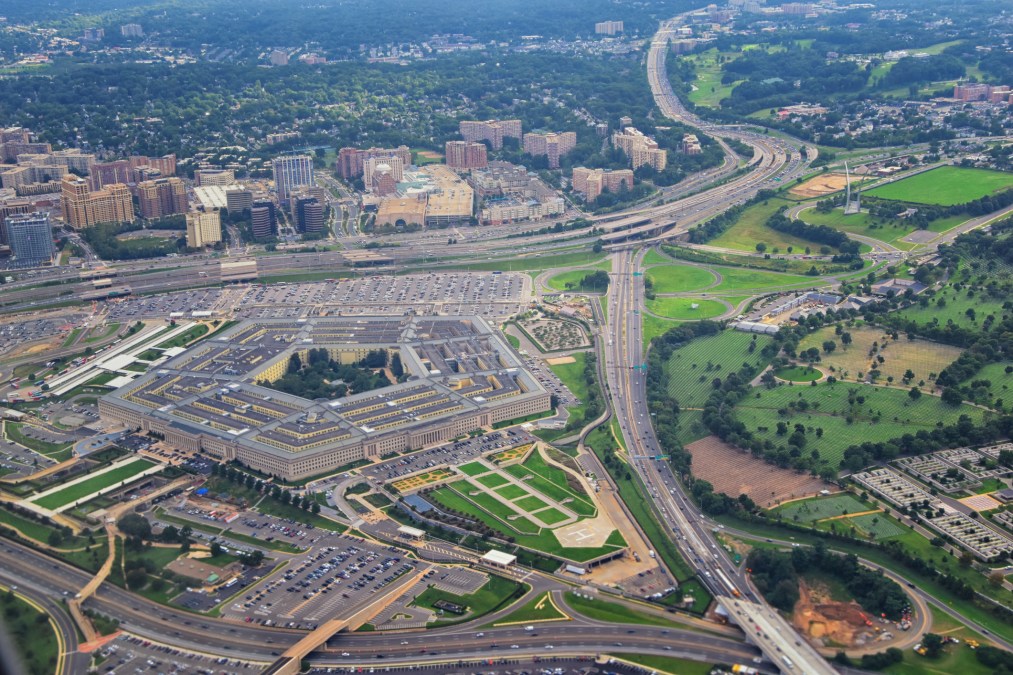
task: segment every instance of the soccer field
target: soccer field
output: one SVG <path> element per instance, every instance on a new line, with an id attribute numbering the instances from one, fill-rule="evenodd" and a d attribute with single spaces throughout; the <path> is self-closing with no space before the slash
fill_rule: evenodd
<path id="1" fill-rule="evenodd" d="M 922 204 L 949 206 L 968 202 L 1013 187 L 1013 173 L 967 168 L 945 166 L 869 190 L 864 194 L 883 199 Z"/>

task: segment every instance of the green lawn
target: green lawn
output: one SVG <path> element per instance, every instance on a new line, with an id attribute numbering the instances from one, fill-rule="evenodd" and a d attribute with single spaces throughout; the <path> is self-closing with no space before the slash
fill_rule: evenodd
<path id="1" fill-rule="evenodd" d="M 994 171 L 981 169 L 944 166 L 869 190 L 866 195 L 883 199 L 915 203 L 949 206 L 965 203 L 1013 187 L 1013 173 Z"/>
<path id="2" fill-rule="evenodd" d="M 738 58 L 739 54 L 732 52 L 720 52 L 714 48 L 693 55 L 680 57 L 690 59 L 695 67 L 696 78 L 693 83 L 695 88 L 688 94 L 688 98 L 696 105 L 712 108 L 719 108 L 721 100 L 728 97 L 734 87 L 739 81 L 726 84 L 722 83 L 722 65 L 718 60 L 720 56 L 730 60 Z"/>
<path id="3" fill-rule="evenodd" d="M 776 422 L 783 421 L 789 426 L 789 434 L 797 423 L 805 426 L 807 443 L 804 453 L 818 452 L 821 459 L 836 467 L 842 458 L 844 449 L 855 443 L 885 441 L 910 433 L 933 430 L 937 424 L 954 424 L 962 413 L 975 421 L 983 420 L 984 410 L 965 405 L 954 407 L 943 404 L 939 398 L 927 395 L 914 402 L 905 390 L 839 382 L 814 386 L 780 386 L 774 389 L 758 389 L 755 394 L 740 401 L 735 408 L 735 417 L 762 441 L 770 441 L 776 446 L 786 446 L 788 435 L 776 435 Z M 804 401 L 809 405 L 805 412 L 793 412 L 787 404 Z M 848 404 L 848 391 L 855 391 L 864 401 Z M 823 430 L 821 438 L 817 436 L 818 428 Z M 787 414 L 778 414 L 783 409 Z"/>
<path id="4" fill-rule="evenodd" d="M 905 219 L 889 219 L 877 218 L 864 211 L 857 214 L 845 215 L 842 209 L 836 207 L 833 211 L 826 213 L 807 208 L 798 215 L 802 221 L 815 225 L 825 225 L 849 233 L 873 238 L 904 250 L 912 248 L 913 244 L 900 240 L 916 231 L 916 227 Z M 929 223 L 927 229 L 936 233 L 944 232 L 960 224 L 969 218 L 965 215 L 957 215 L 934 220 Z M 898 208 L 898 213 L 904 209 Z"/>
<path id="5" fill-rule="evenodd" d="M 591 600 L 582 596 L 586 595 L 570 592 L 565 595 L 565 601 L 570 608 L 590 619 L 615 623 L 633 624 L 666 627 L 685 627 L 663 617 L 637 610 L 626 605 L 592 596 Z"/>
<path id="6" fill-rule="evenodd" d="M 803 252 L 807 246 L 814 251 L 818 251 L 821 245 L 817 243 L 784 233 L 766 226 L 765 222 L 781 208 L 795 204 L 787 199 L 776 197 L 747 207 L 733 224 L 719 236 L 707 243 L 711 245 L 751 253 L 756 251 L 756 245 L 761 242 L 767 245 L 767 252 L 777 248 L 781 251 L 786 251 L 791 246 L 795 252 Z"/>
<path id="7" fill-rule="evenodd" d="M 457 467 L 459 471 L 470 477 L 476 476 L 491 471 L 486 466 L 478 462 L 471 462 Z"/>
<path id="8" fill-rule="evenodd" d="M 474 593 L 462 597 L 431 586 L 414 598 L 412 604 L 421 607 L 426 607 L 438 613 L 440 612 L 432 605 L 439 600 L 445 600 L 468 608 L 467 614 L 459 616 L 447 613 L 444 618 L 435 622 L 432 626 L 444 626 L 463 621 L 470 621 L 499 609 L 528 589 L 526 585 L 491 574 L 487 583 Z"/>
<path id="9" fill-rule="evenodd" d="M 109 338 L 115 334 L 120 328 L 122 324 L 114 322 L 92 330 L 84 340 L 84 344 L 92 344 Z"/>
<path id="10" fill-rule="evenodd" d="M 663 265 L 673 264 L 673 259 L 660 253 L 654 248 L 650 248 L 642 259 L 642 266 Z"/>
<path id="11" fill-rule="evenodd" d="M 674 293 L 694 291 L 708 287 L 718 279 L 706 268 L 689 265 L 674 265 L 670 264 L 651 267 L 646 274 L 653 284 L 653 290 L 657 293 Z"/>
<path id="12" fill-rule="evenodd" d="M 207 334 L 210 329 L 207 324 L 197 324 L 173 338 L 156 345 L 155 349 L 168 349 L 174 347 L 182 347 Z"/>
<path id="13" fill-rule="evenodd" d="M 83 329 L 79 327 L 70 331 L 67 336 L 62 345 L 63 349 L 71 346 L 81 333 Z"/>
<path id="14" fill-rule="evenodd" d="M 145 459 L 137 459 L 112 470 L 67 487 L 38 500 L 32 500 L 36 505 L 49 509 L 55 509 L 70 503 L 77 501 L 102 489 L 127 481 L 157 464 Z"/>
<path id="15" fill-rule="evenodd" d="M 498 626 L 502 625 L 538 621 L 568 620 L 569 617 L 556 608 L 550 600 L 550 593 L 546 591 L 516 608 L 504 617 L 498 620 L 494 625 Z"/>
<path id="16" fill-rule="evenodd" d="M 646 313 L 641 313 L 642 329 L 642 338 L 643 346 L 645 350 L 653 338 L 661 335 L 678 324 L 669 319 L 654 316 Z"/>
<path id="17" fill-rule="evenodd" d="M 547 284 L 549 287 L 558 291 L 569 292 L 605 292 L 607 287 L 584 286 L 581 282 L 587 276 L 599 270 L 592 268 L 580 268 L 582 269 L 571 270 L 555 275 L 548 279 Z"/>
<path id="18" fill-rule="evenodd" d="M 659 316 L 677 320 L 695 321 L 715 318 L 725 313 L 728 309 L 723 303 L 716 300 L 697 298 L 675 297 L 658 297 L 646 302 L 647 309 Z"/>
<path id="19" fill-rule="evenodd" d="M 522 497 L 528 496 L 528 492 L 519 486 L 512 484 L 508 484 L 496 490 L 497 494 L 508 500 L 514 500 L 519 499 Z M 496 473 L 496 477 L 501 480 L 506 481 L 506 479 Z"/>
<path id="20" fill-rule="evenodd" d="M 810 366 L 789 366 L 776 369 L 774 372 L 775 376 L 781 379 L 796 382 L 809 382 L 819 380 L 823 375 L 822 371 Z"/>
<path id="21" fill-rule="evenodd" d="M 29 437 L 23 432 L 24 424 L 13 422 L 4 422 L 4 429 L 8 439 L 29 449 L 44 455 L 51 456 L 59 455 L 67 450 L 71 447 L 72 443 L 53 443 L 42 440 Z M 60 459 L 57 461 L 64 461 Z"/>
<path id="22" fill-rule="evenodd" d="M 568 517 L 555 507 L 540 510 L 536 515 L 537 518 L 548 525 L 554 525 L 567 519 Z"/>
<path id="23" fill-rule="evenodd" d="M 871 510 L 872 506 L 865 504 L 851 494 L 845 493 L 823 497 L 819 497 L 791 502 L 774 510 L 786 520 L 804 523 L 808 523 L 828 518 Z"/>
<path id="24" fill-rule="evenodd" d="M 722 276 L 721 282 L 711 290 L 717 293 L 724 291 L 765 291 L 795 286 L 802 287 L 818 286 L 820 282 L 817 278 L 806 276 L 778 273 L 752 269 L 728 267 L 718 267 L 713 270 Z"/>
<path id="25" fill-rule="evenodd" d="M 861 532 L 877 540 L 886 539 L 902 535 L 910 531 L 907 527 L 882 513 L 877 514 L 869 514 L 842 519 L 844 523 L 852 524 Z"/>
<path id="26" fill-rule="evenodd" d="M 521 509 L 530 512 L 547 507 L 548 505 L 546 502 L 533 495 L 527 495 L 513 502 L 515 504 Z"/>
<path id="27" fill-rule="evenodd" d="M 1013 385 L 1013 371 L 1007 372 L 1007 368 L 1013 367 L 1013 362 L 1006 361 L 987 365 L 962 384 L 968 385 L 973 381 L 981 381 L 990 383 L 987 388 L 990 393 L 989 398 L 993 400 L 1002 399 L 1007 409 L 1013 402 L 1010 390 Z"/>
<path id="28" fill-rule="evenodd" d="M 670 675 L 707 675 L 713 670 L 713 666 L 709 663 L 688 660 L 679 658 L 637 653 L 617 653 L 616 656 L 627 661 L 639 664 L 653 670 Z"/>
<path id="29" fill-rule="evenodd" d="M 477 482 L 486 487 L 493 488 L 497 488 L 508 484 L 508 480 L 499 474 L 487 474 L 489 475 L 484 475 L 476 479 Z"/>
<path id="30" fill-rule="evenodd" d="M 602 255 L 588 250 L 550 255 L 528 254 L 503 260 L 487 261 L 471 263 L 463 262 L 459 264 L 450 261 L 446 262 L 449 269 L 460 269 L 472 271 L 531 271 L 544 270 L 562 267 L 585 266 L 598 266 L 598 264 L 607 262 Z"/>
<path id="31" fill-rule="evenodd" d="M 504 471 L 519 479 L 530 478 L 525 481 L 525 485 L 560 503 L 568 499 L 573 500 L 566 504 L 569 509 L 582 516 L 592 516 L 596 514 L 596 510 L 590 498 L 583 490 L 575 485 L 576 479 L 569 477 L 565 471 L 553 465 L 549 465 L 537 451 L 530 453 L 524 464 L 505 467 Z"/>
<path id="32" fill-rule="evenodd" d="M 14 647 L 27 675 L 48 675 L 56 671 L 59 655 L 59 643 L 50 618 L 12 592 L 5 591 L 0 594 L 0 606 L 3 612 L 3 624 L 6 632 Z"/>
<path id="33" fill-rule="evenodd" d="M 931 324 L 936 323 L 944 325 L 950 322 L 969 329 L 979 329 L 989 314 L 994 315 L 996 325 L 1009 311 L 1002 308 L 1006 300 L 991 298 L 980 292 L 975 293 L 968 290 L 956 290 L 951 286 L 947 286 L 931 297 L 924 295 L 911 307 L 898 311 L 894 315 L 919 324 Z M 972 319 L 968 314 L 968 310 L 974 310 Z"/>
<path id="34" fill-rule="evenodd" d="M 584 374 L 587 356 L 587 352 L 576 352 L 570 355 L 575 359 L 573 363 L 553 365 L 549 366 L 552 371 L 581 403 L 569 409 L 572 417 L 583 420 L 585 404 L 588 398 L 588 384 Z"/>

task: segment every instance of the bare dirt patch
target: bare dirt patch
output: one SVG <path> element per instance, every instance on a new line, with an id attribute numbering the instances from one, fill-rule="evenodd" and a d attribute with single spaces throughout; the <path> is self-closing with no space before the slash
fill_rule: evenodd
<path id="1" fill-rule="evenodd" d="M 841 190 L 845 188 L 847 183 L 845 174 L 829 173 L 828 174 L 820 175 L 790 189 L 789 193 L 793 195 L 805 198 L 812 198 L 824 196 Z"/>
<path id="2" fill-rule="evenodd" d="M 573 356 L 563 356 L 561 357 L 554 357 L 545 359 L 549 365 L 563 365 L 577 362 Z"/>
<path id="3" fill-rule="evenodd" d="M 814 495 L 832 486 L 807 474 L 773 466 L 723 442 L 715 436 L 709 436 L 685 446 L 692 456 L 693 475 L 709 482 L 714 486 L 715 492 L 723 492 L 733 497 L 746 494 L 761 507 L 770 508 L 783 501 Z"/>
<path id="4" fill-rule="evenodd" d="M 867 618 L 860 605 L 854 602 L 840 602 L 832 599 L 828 590 L 818 584 L 811 586 L 803 580 L 800 584 L 800 598 L 794 609 L 792 620 L 796 628 L 820 646 L 837 645 L 848 647 L 863 646 L 873 640 L 881 641 L 889 635 L 878 635 L 877 626 Z"/>

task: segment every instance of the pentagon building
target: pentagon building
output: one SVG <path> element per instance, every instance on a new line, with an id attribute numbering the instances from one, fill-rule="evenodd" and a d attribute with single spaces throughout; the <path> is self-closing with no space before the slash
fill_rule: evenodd
<path id="1" fill-rule="evenodd" d="M 550 394 L 531 376 L 500 334 L 479 317 L 331 317 L 327 318 L 247 320 L 177 356 L 99 401 L 102 420 L 157 434 L 172 446 L 206 453 L 224 461 L 237 460 L 250 468 L 291 481 L 321 474 L 358 460 L 375 460 L 387 454 L 423 448 L 496 423 L 549 410 Z M 292 354 L 299 354 L 304 364 L 309 350 L 322 348 L 341 363 L 355 363 L 374 350 L 399 353 L 407 379 L 399 384 L 336 399 L 307 400 L 257 384 L 275 380 L 285 373 Z"/>

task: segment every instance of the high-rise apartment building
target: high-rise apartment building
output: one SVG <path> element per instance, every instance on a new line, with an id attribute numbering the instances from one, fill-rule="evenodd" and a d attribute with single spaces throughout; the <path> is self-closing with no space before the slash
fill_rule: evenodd
<path id="1" fill-rule="evenodd" d="M 296 196 L 293 201 L 293 213 L 297 231 L 306 234 L 317 234 L 323 232 L 324 226 L 324 218 L 323 205 L 317 198 L 309 196 Z"/>
<path id="2" fill-rule="evenodd" d="M 294 155 L 275 158 L 273 162 L 273 174 L 279 201 L 286 203 L 297 187 L 313 185 L 314 181 L 313 162 L 311 157 L 304 155 Z"/>
<path id="3" fill-rule="evenodd" d="M 103 223 L 131 222 L 134 216 L 132 198 L 129 190 L 126 185 L 112 184 L 95 191 L 90 190 L 88 181 L 76 176 L 68 175 L 63 178 L 61 185 L 62 204 L 64 221 L 73 229 L 80 229 Z"/>
<path id="4" fill-rule="evenodd" d="M 445 144 L 445 156 L 447 166 L 454 169 L 462 169 L 466 170 L 484 168 L 488 166 L 487 149 L 484 143 L 463 141 L 450 141 Z"/>
<path id="5" fill-rule="evenodd" d="M 605 35 L 612 36 L 624 31 L 624 21 L 604 21 L 595 24 L 595 33 L 599 35 Z"/>
<path id="6" fill-rule="evenodd" d="M 685 134 L 680 145 L 681 153 L 689 155 L 697 155 L 702 153 L 702 147 L 698 137 L 694 134 Z"/>
<path id="7" fill-rule="evenodd" d="M 227 186 L 235 183 L 235 174 L 233 170 L 229 169 L 200 169 L 195 172 L 195 185 L 200 187 L 207 186 Z"/>
<path id="8" fill-rule="evenodd" d="M 279 66 L 289 65 L 289 55 L 286 51 L 280 50 L 273 50 L 269 56 L 269 60 L 272 65 Z"/>
<path id="9" fill-rule="evenodd" d="M 269 200 L 258 200 L 253 202 L 251 210 L 251 220 L 253 236 L 257 239 L 266 239 L 275 236 L 278 230 L 277 225 L 277 216 L 274 203 Z"/>
<path id="10" fill-rule="evenodd" d="M 647 164 L 657 171 L 663 171 L 667 165 L 667 151 L 659 148 L 655 140 L 645 135 L 633 126 L 625 126 L 621 131 L 613 134 L 612 139 L 613 146 L 620 149 L 630 158 L 632 167 L 634 170 Z"/>
<path id="11" fill-rule="evenodd" d="M 173 215 L 186 213 L 188 209 L 188 200 L 185 185 L 181 179 L 173 177 L 140 182 L 137 186 L 137 193 L 141 218 L 155 219 Z"/>
<path id="12" fill-rule="evenodd" d="M 503 139 L 508 137 L 520 140 L 522 136 L 522 125 L 520 119 L 510 120 L 460 121 L 459 130 L 465 141 L 473 142 L 488 141 L 492 149 L 497 150 L 503 148 Z"/>
<path id="13" fill-rule="evenodd" d="M 134 23 L 120 25 L 120 32 L 123 37 L 144 37 L 144 31 L 141 25 Z"/>
<path id="14" fill-rule="evenodd" d="M 5 225 L 6 219 L 16 215 L 25 214 L 30 214 L 36 212 L 36 206 L 31 200 L 8 198 L 0 201 L 0 245 L 9 245 L 7 238 Z"/>
<path id="15" fill-rule="evenodd" d="M 21 264 L 34 265 L 50 264 L 53 260 L 55 253 L 52 231 L 48 213 L 16 214 L 5 219 L 4 226 L 6 233 L 6 239 L 16 260 Z"/>
<path id="16" fill-rule="evenodd" d="M 222 230 L 220 214 L 218 210 L 207 211 L 187 212 L 186 217 L 186 239 L 188 248 L 201 248 L 222 241 Z"/>
<path id="17" fill-rule="evenodd" d="M 559 162 L 560 158 L 575 148 L 577 139 L 575 131 L 557 133 L 524 133 L 524 152 L 536 156 L 547 156 L 549 168 L 559 168 Z"/>
<path id="18" fill-rule="evenodd" d="M 634 178 L 633 171 L 628 169 L 609 171 L 598 169 L 590 169 L 583 167 L 577 167 L 573 169 L 571 185 L 574 191 L 583 194 L 587 202 L 593 202 L 603 191 L 620 192 L 625 184 L 626 189 L 631 189 L 634 184 Z"/>
<path id="19" fill-rule="evenodd" d="M 411 150 L 403 145 L 393 149 L 381 148 L 370 148 L 365 150 L 349 147 L 339 149 L 336 165 L 338 175 L 345 179 L 353 179 L 364 175 L 366 163 L 370 158 L 381 159 L 387 159 L 396 158 L 400 160 L 402 168 L 411 165 Z"/>
<path id="20" fill-rule="evenodd" d="M 130 163 L 126 160 L 117 160 L 112 162 L 100 163 L 95 163 L 91 168 L 89 179 L 91 189 L 98 190 L 108 185 L 117 183 L 122 184 L 126 184 L 132 182 L 132 174 Z"/>

